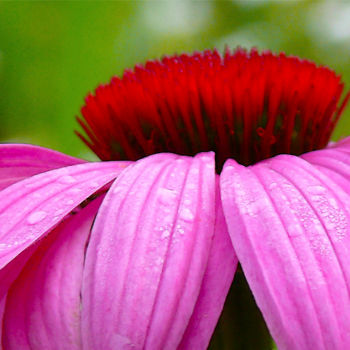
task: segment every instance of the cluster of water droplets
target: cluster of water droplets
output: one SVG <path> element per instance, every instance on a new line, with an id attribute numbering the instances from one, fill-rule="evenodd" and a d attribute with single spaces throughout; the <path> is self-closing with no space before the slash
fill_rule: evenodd
<path id="1" fill-rule="evenodd" d="M 30 202 L 36 201 L 38 204 L 37 209 L 27 214 L 26 218 L 25 235 L 26 239 L 32 239 L 37 237 L 42 230 L 45 221 L 49 220 L 51 226 L 61 221 L 63 217 L 72 212 L 72 207 L 74 203 L 78 204 L 86 198 L 80 193 L 84 190 L 82 189 L 93 188 L 99 189 L 100 182 L 96 180 L 91 180 L 83 183 L 75 176 L 67 174 L 68 170 L 64 168 L 61 169 L 63 175 L 56 179 L 57 180 L 42 188 L 34 189 L 37 185 L 32 183 L 25 184 L 25 187 L 32 190 L 28 198 Z M 24 241 L 19 237 L 18 239 L 14 238 L 10 245 L 14 246 L 21 244 Z M 45 198 L 51 198 L 49 208 L 45 200 Z M 3 244 L 3 248 L 8 247 L 9 243 Z M 77 198 L 78 196 L 82 198 Z"/>
<path id="2" fill-rule="evenodd" d="M 156 231 L 159 231 L 161 241 L 162 240 L 166 239 L 168 240 L 172 234 L 174 229 L 174 222 L 176 213 L 173 208 L 177 208 L 180 194 L 178 190 L 172 188 L 164 187 L 159 188 L 157 192 L 158 197 L 159 209 L 159 213 L 162 215 L 157 215 L 158 222 L 156 227 Z"/>
<path id="3" fill-rule="evenodd" d="M 45 219 L 47 216 L 48 215 L 46 211 L 40 210 L 39 210 L 30 214 L 27 218 L 27 223 L 31 225 L 36 224 Z"/>
<path id="4" fill-rule="evenodd" d="M 339 241 L 343 240 L 346 234 L 348 229 L 348 225 L 346 216 L 343 210 L 339 206 L 336 199 L 333 196 L 324 186 L 312 186 L 308 188 L 308 191 L 311 195 L 311 201 L 317 206 L 319 214 L 327 230 L 334 239 L 335 241 Z"/>

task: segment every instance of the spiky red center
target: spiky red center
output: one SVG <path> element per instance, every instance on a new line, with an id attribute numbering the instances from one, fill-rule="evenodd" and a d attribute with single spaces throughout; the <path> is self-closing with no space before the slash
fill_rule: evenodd
<path id="1" fill-rule="evenodd" d="M 269 52 L 259 54 L 255 49 L 249 52 L 239 49 L 232 53 L 227 50 L 222 58 L 216 50 L 170 57 L 165 57 L 160 61 L 148 61 L 144 66 L 136 66 L 133 71 L 126 70 L 122 78 L 114 77 L 108 85 L 102 85 L 97 88 L 94 95 L 87 96 L 85 105 L 81 110 L 83 118 L 77 118 L 87 136 L 77 133 L 87 145 L 103 160 L 135 160 L 154 153 L 167 152 L 188 155 L 194 155 L 203 151 L 215 151 L 218 168 L 230 157 L 243 164 L 247 165 L 278 154 L 285 153 L 298 155 L 305 152 L 325 147 L 336 124 L 349 98 L 349 94 L 340 102 L 344 85 L 336 74 L 326 67 L 317 67 L 314 63 L 294 57 L 288 57 L 283 54 L 275 55 Z"/>

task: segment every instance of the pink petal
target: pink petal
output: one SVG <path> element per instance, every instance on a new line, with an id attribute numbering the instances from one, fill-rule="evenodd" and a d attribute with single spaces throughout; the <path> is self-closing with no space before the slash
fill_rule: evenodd
<path id="1" fill-rule="evenodd" d="M 87 251 L 86 264 L 84 275 L 82 297 L 83 308 L 82 312 L 83 348 L 91 350 L 130 349 L 177 349 L 189 322 L 198 298 L 208 262 L 214 232 L 215 216 L 215 175 L 213 154 L 201 154 L 194 158 L 177 156 L 166 154 L 157 154 L 139 161 L 125 171 L 115 182 L 108 193 L 97 216 Z M 208 311 L 207 318 L 218 317 L 215 309 L 212 316 Z M 208 285 L 208 291 L 212 291 L 214 286 Z M 207 339 L 209 335 L 197 335 Z"/>
<path id="2" fill-rule="evenodd" d="M 14 183 L 29 177 L 46 171 L 77 164 L 84 163 L 85 161 L 65 155 L 56 151 L 36 146 L 23 144 L 0 144 L 0 190 Z"/>
<path id="3" fill-rule="evenodd" d="M 350 142 L 350 137 L 346 137 L 336 142 L 331 143 L 328 148 L 340 148 L 344 147 L 344 148 L 349 150 Z"/>
<path id="4" fill-rule="evenodd" d="M 347 138 L 332 145 L 332 146 L 326 149 L 321 150 L 307 153 L 301 157 L 314 165 L 318 168 L 325 174 L 329 176 L 341 186 L 341 187 L 346 188 L 349 186 L 350 176 L 350 137 Z"/>
<path id="5" fill-rule="evenodd" d="M 200 292 L 195 308 L 188 326 L 178 349 L 207 349 L 210 340 L 219 318 L 222 311 L 227 294 L 232 283 L 238 260 L 232 246 L 222 208 L 219 188 L 217 188 L 216 197 L 216 215 L 215 230 L 210 252 L 208 263 L 204 276 Z"/>
<path id="6" fill-rule="evenodd" d="M 350 300 L 349 296 L 350 268 L 349 205 L 350 199 L 347 193 L 332 179 L 315 167 L 300 158 L 292 156 L 280 156 L 248 168 L 243 167 L 232 161 L 226 164 L 221 177 L 221 187 L 224 211 L 232 241 L 249 284 L 279 349 L 350 349 Z"/>
<path id="7" fill-rule="evenodd" d="M 0 298 L 1 298 L 31 254 L 25 250 L 35 242 L 44 236 L 78 205 L 87 198 L 119 175 L 128 163 L 124 162 L 106 162 L 104 163 L 89 163 L 67 167 L 37 175 L 17 183 L 0 192 Z"/>
<path id="8" fill-rule="evenodd" d="M 4 333 L 2 342 L 5 350 L 40 350 L 44 349 L 57 350 L 81 350 L 80 313 L 80 296 L 84 262 L 85 249 L 93 220 L 101 202 L 100 197 L 86 207 L 62 223 L 43 240 L 37 250 L 29 260 L 20 275 L 11 287 L 7 297 L 3 328 Z"/>

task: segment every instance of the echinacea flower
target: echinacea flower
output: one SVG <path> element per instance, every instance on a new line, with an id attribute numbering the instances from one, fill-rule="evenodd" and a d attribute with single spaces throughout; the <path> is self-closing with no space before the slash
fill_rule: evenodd
<path id="1" fill-rule="evenodd" d="M 89 163 L 38 146 L 20 145 L 0 145 L 0 320 L 0 337 L 3 350 L 30 350 L 206 349 L 217 323 L 239 262 L 271 334 L 280 350 L 350 350 L 350 138 L 326 147 L 332 132 L 349 98 L 349 93 L 342 100 L 343 84 L 339 76 L 327 68 L 294 57 L 238 50 L 221 57 L 216 51 L 169 57 L 138 66 L 88 96 L 79 121 L 85 132 L 79 135 L 104 162 Z"/>

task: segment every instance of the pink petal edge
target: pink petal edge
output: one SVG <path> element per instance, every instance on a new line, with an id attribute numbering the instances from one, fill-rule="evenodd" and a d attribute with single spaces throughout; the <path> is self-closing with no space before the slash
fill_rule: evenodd
<path id="1" fill-rule="evenodd" d="M 76 214 L 71 216 L 59 225 L 46 237 L 41 241 L 39 246 L 9 290 L 6 303 L 6 310 L 3 322 L 4 336 L 1 342 L 6 350 L 40 350 L 44 349 L 57 350 L 81 350 L 81 333 L 80 329 L 81 317 L 81 302 L 80 297 L 85 253 L 85 249 L 93 220 L 103 198 L 99 197 Z"/>
<path id="2" fill-rule="evenodd" d="M 83 163 L 86 161 L 69 156 L 56 151 L 32 145 L 24 144 L 0 144 L 0 190 L 1 190 L 16 182 L 20 181 L 28 177 L 47 171 L 67 166 Z"/>
<path id="3" fill-rule="evenodd" d="M 128 166 L 127 162 L 102 162 L 76 165 L 55 170 L 40 174 L 14 184 L 0 192 L 0 278 L 2 282 L 0 286 L 0 298 L 5 294 L 8 288 L 31 255 L 30 248 L 34 243 L 43 237 L 77 206 L 91 195 L 114 179 Z"/>

